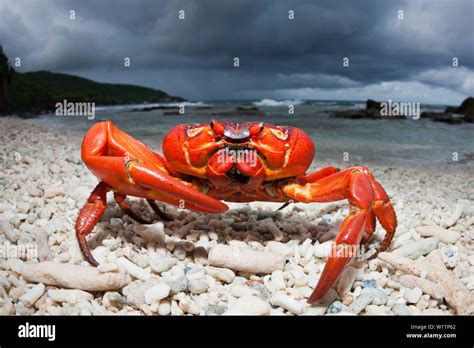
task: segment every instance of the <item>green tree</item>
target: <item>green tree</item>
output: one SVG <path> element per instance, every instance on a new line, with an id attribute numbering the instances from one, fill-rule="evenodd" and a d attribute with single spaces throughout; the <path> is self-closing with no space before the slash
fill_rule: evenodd
<path id="1" fill-rule="evenodd" d="M 10 90 L 12 79 L 15 72 L 13 68 L 9 63 L 8 57 L 4 54 L 2 46 L 0 44 L 0 110 L 6 110 L 8 106 L 9 102 Z"/>

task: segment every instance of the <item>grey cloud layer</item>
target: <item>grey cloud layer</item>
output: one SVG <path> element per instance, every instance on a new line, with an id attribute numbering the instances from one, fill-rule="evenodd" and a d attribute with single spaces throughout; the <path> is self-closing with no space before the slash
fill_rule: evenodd
<path id="1" fill-rule="evenodd" d="M 473 94 L 469 80 L 474 69 L 474 2 L 470 0 L 438 1 L 351 1 L 347 0 L 325 1 L 121 1 L 0 1 L 0 41 L 9 55 L 22 57 L 24 70 L 45 69 L 75 73 L 100 80 L 138 83 L 161 88 L 191 98 L 230 98 L 249 95 L 249 90 L 258 95 L 271 89 L 288 90 L 316 89 L 335 90 L 373 85 L 389 81 L 418 81 L 428 85 L 440 86 L 460 94 Z M 453 56 L 458 57 L 465 74 L 456 73 L 456 81 L 450 81 L 447 71 Z M 132 58 L 132 66 L 127 72 L 123 67 L 123 56 Z M 232 58 L 240 57 L 241 68 L 232 68 Z M 342 57 L 350 57 L 350 69 L 342 66 Z M 76 10 L 76 21 L 69 20 L 70 9 Z M 178 12 L 185 9 L 186 20 L 178 20 Z M 398 20 L 396 12 L 400 9 L 404 11 L 404 20 Z M 295 10 L 295 20 L 288 20 L 289 9 Z"/>

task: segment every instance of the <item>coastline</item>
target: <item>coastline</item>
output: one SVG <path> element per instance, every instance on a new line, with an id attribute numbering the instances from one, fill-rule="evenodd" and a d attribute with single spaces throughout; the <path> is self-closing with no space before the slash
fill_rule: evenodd
<path id="1" fill-rule="evenodd" d="M 0 310 L 2 314 L 143 314 L 147 315 L 214 314 L 245 314 L 250 305 L 265 314 L 351 315 L 472 314 L 474 307 L 474 216 L 473 177 L 474 167 L 472 163 L 405 165 L 396 166 L 368 165 L 375 177 L 387 191 L 397 211 L 399 226 L 388 253 L 420 262 L 432 259 L 439 254 L 446 269 L 466 296 L 463 310 L 458 302 L 446 298 L 447 285 L 412 274 L 417 280 L 407 281 L 407 274 L 386 260 L 356 261 L 351 266 L 354 277 L 345 276 L 322 304 L 310 306 L 305 303 L 315 285 L 325 263 L 325 253 L 343 217 L 348 214 L 346 201 L 324 204 L 294 204 L 278 213 L 271 212 L 280 205 L 267 203 L 229 204 L 233 210 L 217 216 L 197 214 L 170 208 L 170 212 L 178 218 L 166 224 L 141 225 L 124 216 L 110 197 L 107 210 L 99 225 L 89 237 L 94 256 L 102 263 L 121 265 L 124 258 L 142 271 L 136 272 L 118 267 L 117 273 L 123 272 L 128 283 L 125 287 L 103 292 L 82 291 L 75 294 L 81 301 L 56 298 L 60 287 L 45 284 L 40 296 L 31 305 L 24 297 L 38 286 L 26 280 L 23 273 L 24 265 L 39 260 L 27 261 L 16 258 L 2 258 L 0 265 L 1 289 Z M 80 155 L 81 138 L 75 134 L 47 128 L 15 117 L 1 117 L 0 124 L 2 130 L 0 156 L 2 168 L 0 182 L 3 187 L 0 208 L 3 232 L 0 236 L 0 244 L 14 245 L 31 244 L 39 246 L 41 258 L 56 263 L 88 267 L 78 248 L 74 231 L 75 217 L 98 181 L 81 162 Z M 219 244 L 282 255 L 285 259 L 284 270 L 262 275 L 209 266 L 208 252 Z M 166 284 L 167 296 L 150 304 L 144 296 L 160 284 Z M 129 198 L 134 210 L 148 218 L 154 217 L 142 199 Z M 422 279 L 436 285 L 444 295 L 430 291 Z M 379 224 L 375 234 L 375 244 L 383 239 L 384 234 Z M 239 229 L 249 220 L 255 222 L 255 229 Z M 316 161 L 317 168 L 336 164 L 326 161 Z M 160 243 L 149 236 L 160 235 Z"/>

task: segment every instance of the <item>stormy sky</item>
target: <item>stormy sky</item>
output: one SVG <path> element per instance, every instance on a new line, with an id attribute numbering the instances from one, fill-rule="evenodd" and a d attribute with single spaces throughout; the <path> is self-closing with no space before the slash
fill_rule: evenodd
<path id="1" fill-rule="evenodd" d="M 212 1 L 153 1 L 149 0 L 129 1 L 46 1 L 0 0 L 0 42 L 12 62 L 16 56 L 21 58 L 21 67 L 15 67 L 19 71 L 47 70 L 74 74 L 103 82 L 118 82 L 149 86 L 193 100 L 238 99 L 316 99 L 361 100 L 368 99 L 414 101 L 439 104 L 458 104 L 467 96 L 474 94 L 474 0 L 351 1 L 347 0 L 313 1 L 218 0 Z M 124 67 L 124 57 L 130 57 L 131 67 Z M 349 67 L 343 67 L 343 57 L 349 58 Z M 451 65 L 455 56 L 459 60 L 458 68 Z M 240 67 L 234 67 L 234 57 L 239 57 Z M 294 11 L 294 19 L 288 19 L 290 10 Z M 184 11 L 184 19 L 179 18 L 180 10 Z M 71 19 L 71 10 L 75 11 L 75 19 Z M 403 10 L 403 20 L 398 17 Z"/>

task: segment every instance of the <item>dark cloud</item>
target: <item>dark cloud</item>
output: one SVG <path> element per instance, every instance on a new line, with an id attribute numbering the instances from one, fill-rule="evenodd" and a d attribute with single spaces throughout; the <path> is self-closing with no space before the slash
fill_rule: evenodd
<path id="1" fill-rule="evenodd" d="M 53 1 L 45 2 L 8 0 L 0 2 L 0 40 L 10 57 L 22 57 L 22 70 L 47 69 L 73 73 L 99 80 L 142 84 L 164 89 L 170 93 L 196 99 L 264 97 L 268 94 L 279 95 L 318 96 L 319 92 L 330 96 L 365 88 L 369 91 L 381 84 L 392 86 L 394 95 L 405 84 L 413 87 L 415 82 L 423 83 L 423 88 L 445 88 L 455 100 L 473 93 L 474 57 L 474 4 L 473 0 L 435 1 L 358 1 L 354 3 L 348 0 L 318 1 L 249 1 L 245 0 L 183 1 Z M 457 56 L 462 68 L 450 81 L 451 60 Z M 123 68 L 123 57 L 131 57 L 132 68 Z M 240 57 L 240 68 L 233 68 L 233 57 Z M 342 67 L 343 57 L 350 58 L 350 67 Z M 69 10 L 76 10 L 76 20 L 69 20 Z M 288 20 L 288 10 L 294 10 L 295 20 Z M 179 10 L 185 10 L 185 20 L 178 19 Z M 403 11 L 404 20 L 397 19 L 399 9 Z"/>

